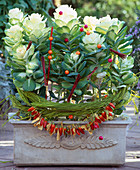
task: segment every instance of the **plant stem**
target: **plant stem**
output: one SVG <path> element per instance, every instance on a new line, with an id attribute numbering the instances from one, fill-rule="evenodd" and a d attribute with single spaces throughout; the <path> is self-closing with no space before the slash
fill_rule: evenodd
<path id="1" fill-rule="evenodd" d="M 52 85 L 54 84 L 51 82 L 51 91 L 53 91 Z M 50 102 L 52 98 L 50 95 Z"/>

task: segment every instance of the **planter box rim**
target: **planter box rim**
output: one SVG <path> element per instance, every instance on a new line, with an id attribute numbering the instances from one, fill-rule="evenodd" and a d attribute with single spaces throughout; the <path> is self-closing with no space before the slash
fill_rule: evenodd
<path id="1" fill-rule="evenodd" d="M 122 124 L 122 125 L 126 124 L 127 125 L 133 123 L 131 122 L 133 121 L 129 120 L 116 119 L 108 121 L 107 121 L 100 123 L 103 124 Z M 9 122 L 14 125 L 15 123 L 15 125 L 18 124 L 23 125 L 28 124 L 32 124 L 32 121 L 24 120 L 14 119 L 10 119 Z M 63 124 L 85 124 L 89 123 L 86 121 L 53 121 L 54 124 L 61 124 L 61 122 L 63 122 Z"/>

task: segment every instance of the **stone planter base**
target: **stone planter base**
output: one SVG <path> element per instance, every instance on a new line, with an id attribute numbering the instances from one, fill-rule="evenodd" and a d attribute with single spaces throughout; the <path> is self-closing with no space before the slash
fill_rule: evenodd
<path id="1" fill-rule="evenodd" d="M 108 121 L 101 124 L 99 129 L 94 131 L 93 135 L 90 135 L 88 132 L 84 135 L 78 136 L 78 135 L 74 137 L 70 136 L 66 138 L 62 135 L 60 141 L 57 141 L 55 136 L 50 137 L 49 133 L 45 131 L 41 131 L 34 127 L 33 126 L 30 121 L 24 121 L 13 120 L 9 121 L 14 125 L 14 141 L 15 145 L 14 150 L 14 164 L 18 166 L 32 166 L 55 165 L 98 165 L 102 166 L 108 165 L 113 166 L 113 165 L 117 166 L 125 164 L 126 135 L 126 127 L 131 122 L 119 120 Z M 103 136 L 104 138 L 103 140 L 99 140 L 99 136 Z"/>

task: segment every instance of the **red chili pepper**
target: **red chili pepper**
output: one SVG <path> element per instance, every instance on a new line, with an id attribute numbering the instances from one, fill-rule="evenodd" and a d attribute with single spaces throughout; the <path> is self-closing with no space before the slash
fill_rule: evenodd
<path id="1" fill-rule="evenodd" d="M 111 112 L 110 114 L 109 112 L 109 116 L 112 116 Z"/>
<path id="2" fill-rule="evenodd" d="M 75 130 L 78 135 L 80 135 L 80 133 L 78 129 L 75 129 Z"/>
<path id="3" fill-rule="evenodd" d="M 38 113 L 38 112 L 34 110 L 31 114 L 32 115 L 34 115 Z"/>
<path id="4" fill-rule="evenodd" d="M 59 128 L 60 137 L 62 134 L 63 128 Z"/>
<path id="5" fill-rule="evenodd" d="M 115 108 L 115 107 L 113 103 L 109 103 L 110 106 L 114 108 Z"/>
<path id="6" fill-rule="evenodd" d="M 40 122 L 40 126 L 42 126 L 44 123 L 44 118 L 42 118 Z"/>
<path id="7" fill-rule="evenodd" d="M 99 124 L 98 123 L 94 121 L 94 126 L 95 130 L 97 128 L 99 128 Z"/>
<path id="8" fill-rule="evenodd" d="M 30 107 L 28 110 L 29 112 L 35 110 L 35 108 L 34 107 Z"/>
<path id="9" fill-rule="evenodd" d="M 103 115 L 99 116 L 100 120 L 102 120 L 104 123 L 105 120 L 103 116 L 101 116 Z"/>
<path id="10" fill-rule="evenodd" d="M 94 126 L 93 123 L 89 122 L 91 129 L 94 130 Z"/>
<path id="11" fill-rule="evenodd" d="M 97 125 L 94 125 L 94 128 L 97 129 L 98 128 Z"/>
<path id="12" fill-rule="evenodd" d="M 73 127 L 71 130 L 73 135 L 74 135 L 74 132 Z"/>
<path id="13" fill-rule="evenodd" d="M 67 133 L 70 134 L 70 130 L 68 128 Z"/>
<path id="14" fill-rule="evenodd" d="M 55 126 L 54 124 L 51 124 L 50 131 L 52 134 L 54 132 Z"/>
<path id="15" fill-rule="evenodd" d="M 37 113 L 34 117 L 33 119 L 35 119 L 39 117 L 40 115 L 40 113 Z"/>
<path id="16" fill-rule="evenodd" d="M 78 130 L 83 134 L 85 134 L 84 129 L 83 129 L 80 127 L 78 127 Z"/>
<path id="17" fill-rule="evenodd" d="M 46 128 L 47 125 L 47 121 L 44 121 L 43 127 Z"/>
<path id="18" fill-rule="evenodd" d="M 106 110 L 108 110 L 112 112 L 113 111 L 111 107 L 109 105 L 108 107 L 107 105 Z"/>
<path id="19" fill-rule="evenodd" d="M 102 115 L 106 120 L 107 118 L 106 112 L 103 112 Z"/>
<path id="20" fill-rule="evenodd" d="M 95 121 L 99 123 L 101 123 L 101 120 L 96 117 L 95 116 Z"/>
<path id="21" fill-rule="evenodd" d="M 58 127 L 55 128 L 55 133 L 57 133 Z"/>
<path id="22" fill-rule="evenodd" d="M 65 135 L 66 129 L 65 127 L 63 130 L 64 135 Z"/>

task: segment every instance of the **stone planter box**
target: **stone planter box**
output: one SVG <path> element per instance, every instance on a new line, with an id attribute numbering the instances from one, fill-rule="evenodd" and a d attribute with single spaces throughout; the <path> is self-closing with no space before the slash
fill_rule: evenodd
<path id="1" fill-rule="evenodd" d="M 78 136 L 78 135 L 74 137 L 70 136 L 66 138 L 62 135 L 60 141 L 57 141 L 55 136 L 50 137 L 49 133 L 45 131 L 41 131 L 32 126 L 31 121 L 27 121 L 9 120 L 14 126 L 14 164 L 18 166 L 32 166 L 55 165 L 97 165 L 104 166 L 108 165 L 113 166 L 113 165 L 118 166 L 123 165 L 125 162 L 126 137 L 126 127 L 131 122 L 121 120 L 117 120 L 109 121 L 105 122 L 100 125 L 100 128 L 94 131 L 93 135 L 90 135 L 88 132 L 84 135 Z M 105 138 L 102 140 L 98 140 L 101 135 Z M 73 123 L 71 121 L 62 123 L 67 124 Z M 80 122 L 74 122 L 79 123 Z"/>

